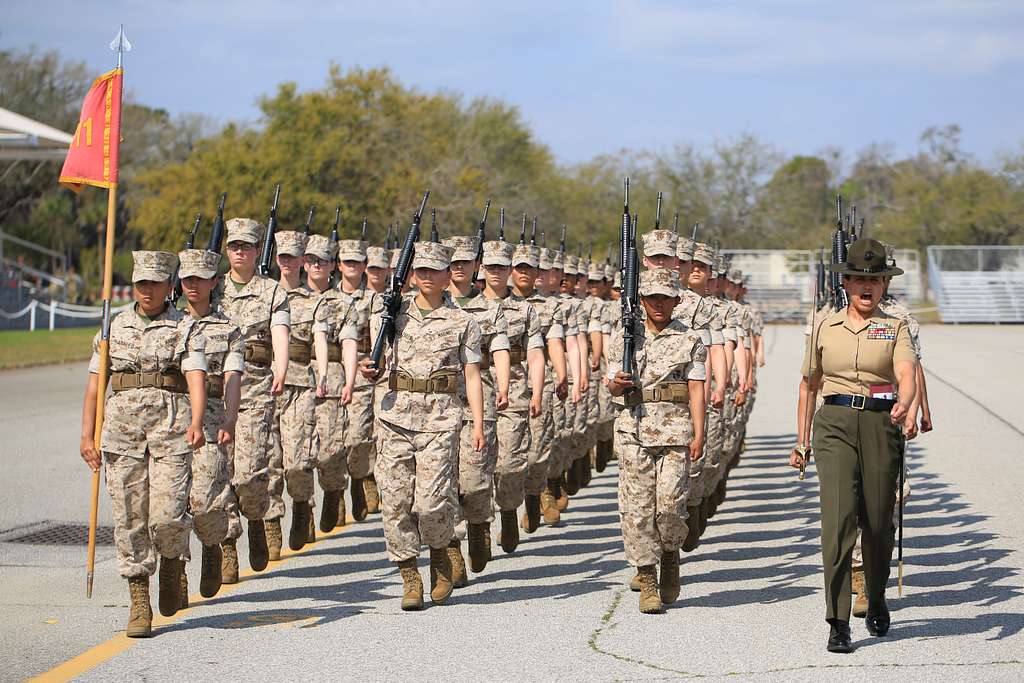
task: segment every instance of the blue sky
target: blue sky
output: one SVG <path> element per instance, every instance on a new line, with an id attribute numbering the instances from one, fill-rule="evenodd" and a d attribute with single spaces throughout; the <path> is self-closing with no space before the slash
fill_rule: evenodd
<path id="1" fill-rule="evenodd" d="M 872 142 L 891 143 L 899 154 L 915 151 L 919 133 L 927 126 L 960 123 L 965 148 L 986 163 L 1024 142 L 1024 3 L 1018 0 L 845 2 L 790 0 L 751 2 L 557 2 L 423 2 L 380 0 L 368 2 L 248 1 L 195 2 L 5 0 L 0 27 L 0 48 L 41 46 L 90 63 L 99 73 L 112 65 L 108 44 L 122 21 L 135 48 L 126 58 L 126 81 L 139 101 L 175 112 L 197 111 L 219 120 L 257 120 L 256 99 L 285 80 L 310 90 L 322 84 L 331 59 L 344 66 L 390 66 L 403 83 L 428 91 L 440 89 L 502 99 L 519 107 L 525 119 L 561 162 L 574 162 L 622 148 L 661 149 L 682 141 L 702 146 L 749 131 L 788 154 L 811 153 L 836 145 L 851 155 Z"/>

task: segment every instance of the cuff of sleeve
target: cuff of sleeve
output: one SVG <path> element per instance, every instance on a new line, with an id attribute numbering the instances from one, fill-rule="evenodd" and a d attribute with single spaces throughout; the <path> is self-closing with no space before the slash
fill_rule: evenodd
<path id="1" fill-rule="evenodd" d="M 318 321 L 313 324 L 311 328 L 312 333 L 322 332 L 327 333 L 329 330 L 329 324 L 325 321 Z"/>
<path id="2" fill-rule="evenodd" d="M 229 353 L 225 359 L 223 370 L 225 372 L 235 371 L 244 373 L 244 355 L 241 353 Z"/>
<path id="3" fill-rule="evenodd" d="M 89 372 L 93 374 L 99 374 L 100 366 L 100 361 L 98 352 L 93 352 L 89 365 Z"/>
<path id="4" fill-rule="evenodd" d="M 534 349 L 543 349 L 545 346 L 545 342 L 541 334 L 537 333 L 529 336 L 527 344 L 527 350 Z"/>
<path id="5" fill-rule="evenodd" d="M 286 326 L 290 327 L 291 324 L 290 319 L 290 311 L 277 311 L 272 316 L 270 325 L 271 327 L 280 326 Z"/>
<path id="6" fill-rule="evenodd" d="M 690 368 L 686 375 L 688 380 L 699 380 L 704 381 L 707 379 L 706 366 L 704 362 L 697 361 L 692 363 Z"/>
<path id="7" fill-rule="evenodd" d="M 186 354 L 181 363 L 181 372 L 202 371 L 206 372 L 208 368 L 206 358 L 204 353 L 195 351 L 191 351 Z"/>
<path id="8" fill-rule="evenodd" d="M 566 336 L 566 332 L 564 327 L 560 324 L 553 324 L 550 328 L 547 334 L 547 339 L 562 339 Z"/>
<path id="9" fill-rule="evenodd" d="M 489 351 L 492 352 L 504 350 L 510 350 L 511 347 L 508 335 L 504 333 L 494 335 L 489 346 Z"/>

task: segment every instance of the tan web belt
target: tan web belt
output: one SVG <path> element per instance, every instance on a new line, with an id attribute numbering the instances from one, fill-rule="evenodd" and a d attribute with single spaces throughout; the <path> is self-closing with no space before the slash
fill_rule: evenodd
<path id="1" fill-rule="evenodd" d="M 333 362 L 342 362 L 342 346 L 340 342 L 335 344 L 328 344 L 328 361 Z"/>
<path id="2" fill-rule="evenodd" d="M 209 376 L 208 374 L 206 381 L 206 392 L 208 397 L 213 398 L 223 398 L 224 382 L 224 378 L 222 375 L 218 376 Z"/>
<path id="3" fill-rule="evenodd" d="M 252 340 L 245 343 L 244 361 L 257 365 L 270 366 L 273 354 L 271 344 L 264 340 Z"/>
<path id="4" fill-rule="evenodd" d="M 410 391 L 420 393 L 455 393 L 458 386 L 457 374 L 449 372 L 434 373 L 426 378 L 415 378 L 403 372 L 393 372 L 389 375 L 388 382 L 389 389 L 400 391 Z"/>
<path id="5" fill-rule="evenodd" d="M 309 363 L 311 358 L 311 347 L 307 344 L 289 343 L 288 349 L 289 359 L 291 361 L 303 364 Z"/>
<path id="6" fill-rule="evenodd" d="M 688 384 L 680 382 L 672 382 L 658 385 L 641 390 L 636 388 L 629 390 L 623 395 L 625 407 L 634 407 L 644 403 L 664 402 L 683 403 L 688 402 L 689 397 Z"/>
<path id="7" fill-rule="evenodd" d="M 177 393 L 188 393 L 188 387 L 184 376 L 179 371 L 159 372 L 112 372 L 110 385 L 113 391 L 118 392 L 138 388 L 156 388 Z"/>

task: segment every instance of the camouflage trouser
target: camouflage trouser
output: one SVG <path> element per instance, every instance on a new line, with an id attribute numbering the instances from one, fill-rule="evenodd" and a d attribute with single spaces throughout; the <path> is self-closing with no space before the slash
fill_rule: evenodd
<path id="1" fill-rule="evenodd" d="M 596 371 L 591 371 L 587 396 L 588 402 L 588 409 L 585 434 L 585 443 L 584 450 L 588 451 L 595 446 L 598 440 L 598 426 L 602 418 L 601 414 L 600 393 L 603 388 L 601 384 L 602 373 L 600 369 Z"/>
<path id="2" fill-rule="evenodd" d="M 527 469 L 524 484 L 524 495 L 539 495 L 543 489 L 550 475 L 550 461 L 552 453 L 552 444 L 554 436 L 554 426 L 552 408 L 555 399 L 553 391 L 553 387 L 550 383 L 546 383 L 542 392 L 542 408 L 539 416 L 529 418 L 530 444 L 527 456 Z"/>
<path id="3" fill-rule="evenodd" d="M 191 452 L 153 457 L 148 451 L 140 458 L 104 452 L 104 468 L 107 491 L 112 500 L 112 511 L 115 528 L 114 534 L 119 574 L 126 578 L 150 576 L 156 571 L 158 555 L 169 558 L 183 557 L 188 548 L 192 519 L 188 511 L 189 490 L 191 483 Z"/>
<path id="4" fill-rule="evenodd" d="M 271 433 L 275 409 L 273 403 L 268 402 L 262 405 L 244 406 L 239 409 L 236 425 L 234 442 L 231 448 L 230 476 L 235 498 L 230 507 L 228 537 L 237 539 L 243 534 L 238 513 L 250 520 L 262 520 L 270 507 L 269 474 L 269 465 L 273 450 Z"/>
<path id="5" fill-rule="evenodd" d="M 600 441 L 608 441 L 613 439 L 614 431 L 614 421 L 617 413 L 617 409 L 612 402 L 612 396 L 599 377 L 598 403 L 599 407 L 599 414 L 597 432 L 597 439 Z"/>
<path id="6" fill-rule="evenodd" d="M 484 421 L 485 448 L 480 452 L 474 451 L 472 442 L 473 424 L 471 419 L 463 422 L 459 437 L 459 450 L 456 465 L 456 476 L 457 486 L 453 491 L 452 505 L 456 513 L 456 526 L 462 521 L 473 523 L 491 522 L 493 516 L 493 490 L 497 457 L 497 445 L 494 422 Z"/>
<path id="7" fill-rule="evenodd" d="M 229 514 L 237 505 L 235 495 L 231 488 L 231 461 L 229 447 L 217 445 L 218 428 L 224 419 L 224 406 L 220 399 L 208 398 L 206 412 L 204 416 L 204 435 L 207 443 L 200 449 L 194 452 L 192 462 L 192 480 L 189 498 L 189 503 L 194 519 L 195 534 L 203 545 L 210 546 L 221 543 L 228 536 Z"/>
<path id="8" fill-rule="evenodd" d="M 377 393 L 381 394 L 381 398 L 387 390 L 387 384 L 380 385 L 364 384 L 360 382 L 354 389 L 351 401 L 347 407 L 347 431 L 345 439 L 345 445 L 350 448 L 367 443 L 372 443 L 374 439 L 374 403 L 378 400 Z"/>
<path id="9" fill-rule="evenodd" d="M 389 559 L 395 562 L 417 557 L 423 543 L 432 548 L 445 548 L 453 537 L 455 514 L 452 502 L 457 484 L 457 466 L 459 447 L 459 432 L 420 432 L 405 429 L 379 419 L 376 426 L 377 450 L 375 476 L 380 492 L 385 541 Z"/>
<path id="10" fill-rule="evenodd" d="M 722 466 L 722 446 L 723 442 L 722 421 L 722 409 L 712 407 L 708 401 L 706 412 L 706 422 L 703 475 L 703 494 L 706 498 L 713 492 L 720 479 L 720 475 L 724 470 Z"/>
<path id="11" fill-rule="evenodd" d="M 292 500 L 311 501 L 314 494 L 314 470 L 316 463 L 316 454 L 313 448 L 316 429 L 315 406 L 315 389 L 307 387 L 286 386 L 284 392 L 278 396 L 273 430 L 275 439 L 274 451 L 270 464 L 270 479 L 269 486 L 271 505 L 265 519 L 278 519 L 284 515 L 283 491 L 286 485 Z"/>
<path id="12" fill-rule="evenodd" d="M 564 458 L 563 437 L 566 421 L 568 417 L 568 408 L 571 404 L 571 389 L 570 394 L 564 401 L 552 393 L 551 402 L 551 426 L 552 432 L 548 460 L 548 471 L 547 478 L 552 479 L 560 477 L 565 469 L 563 462 Z"/>
<path id="13" fill-rule="evenodd" d="M 316 399 L 315 416 L 315 434 L 314 449 L 320 486 L 325 491 L 343 491 L 348 483 L 348 474 L 347 451 L 345 447 L 345 440 L 347 424 L 347 414 L 346 407 L 341 405 L 339 397 L 327 397 L 322 399 Z"/>
<path id="14" fill-rule="evenodd" d="M 639 567 L 660 563 L 662 552 L 679 550 L 688 533 L 686 502 L 690 480 L 690 467 L 689 450 L 686 446 L 646 447 L 631 443 L 618 446 L 619 478 L 618 501 L 626 558 L 631 565 Z"/>
<path id="15" fill-rule="evenodd" d="M 497 413 L 497 464 L 495 476 L 495 503 L 501 511 L 514 511 L 523 503 L 525 494 L 525 481 L 531 449 L 530 418 L 528 412 L 505 410 Z"/>
<path id="16" fill-rule="evenodd" d="M 575 406 L 569 437 L 570 450 L 566 467 L 574 460 L 581 458 L 587 454 L 589 437 L 588 433 L 589 413 L 590 404 L 589 399 L 589 384 L 588 391 L 581 393 L 581 399 Z"/>

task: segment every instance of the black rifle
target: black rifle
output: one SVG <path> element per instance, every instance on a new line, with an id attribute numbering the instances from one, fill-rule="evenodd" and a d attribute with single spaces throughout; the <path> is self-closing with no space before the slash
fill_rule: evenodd
<path id="1" fill-rule="evenodd" d="M 836 228 L 832 238 L 831 263 L 835 265 L 845 263 L 847 258 L 847 237 L 844 226 L 842 207 L 842 196 L 837 195 L 837 217 Z M 842 310 L 849 304 L 846 293 L 842 286 L 842 278 L 838 272 L 832 272 L 830 278 L 834 311 Z"/>
<path id="2" fill-rule="evenodd" d="M 209 251 L 221 254 L 223 242 L 225 231 L 224 210 L 227 194 L 227 192 L 223 192 L 220 198 L 209 241 L 206 248 Z"/>
<path id="3" fill-rule="evenodd" d="M 679 212 L 675 212 L 674 218 L 673 231 L 674 233 L 678 234 L 679 218 Z"/>
<path id="4" fill-rule="evenodd" d="M 696 236 L 701 226 L 702 225 L 698 222 L 694 224 L 694 225 L 691 237 L 691 240 L 695 242 L 696 240 Z"/>
<path id="5" fill-rule="evenodd" d="M 656 210 L 656 214 L 654 226 L 654 230 L 660 229 L 660 221 L 663 193 L 658 191 L 657 195 Z"/>
<path id="6" fill-rule="evenodd" d="M 384 242 L 384 249 L 389 251 L 391 247 L 392 233 L 393 228 L 392 224 L 389 224 L 387 230 L 386 236 Z"/>
<path id="7" fill-rule="evenodd" d="M 473 281 L 480 279 L 480 269 L 483 257 L 483 245 L 486 240 L 486 226 L 491 200 L 487 198 L 482 217 L 478 225 L 478 231 L 477 235 L 478 239 L 477 264 L 476 272 L 474 272 Z"/>
<path id="8" fill-rule="evenodd" d="M 527 221 L 527 214 L 524 212 L 522 216 L 521 228 L 519 240 L 519 245 L 525 245 L 525 240 Z"/>
<path id="9" fill-rule="evenodd" d="M 311 225 L 313 218 L 315 210 L 315 206 L 311 205 L 309 209 L 306 221 L 303 230 L 304 236 L 308 237 L 310 233 L 311 229 Z"/>
<path id="10" fill-rule="evenodd" d="M 630 375 L 635 371 L 635 356 L 637 337 L 637 328 L 639 321 L 639 268 L 636 241 L 637 218 L 635 217 L 630 221 L 628 215 L 625 215 L 622 237 L 626 246 L 625 268 L 622 280 L 622 294 L 620 298 L 622 309 L 623 349 L 622 371 Z"/>
<path id="11" fill-rule="evenodd" d="M 202 216 L 200 212 L 196 217 L 193 227 L 190 231 L 185 243 L 184 250 L 193 249 L 196 235 L 201 225 L 201 220 Z M 178 268 L 177 266 L 174 279 L 175 283 L 170 300 L 171 305 L 176 306 L 182 295 L 182 287 L 180 278 L 178 276 Z"/>
<path id="12" fill-rule="evenodd" d="M 337 246 L 340 240 L 339 228 L 340 222 L 340 216 L 341 208 L 339 203 L 336 207 L 336 213 L 330 237 L 330 240 L 333 247 Z M 329 279 L 328 287 L 333 289 L 337 282 L 338 272 L 336 255 Z"/>
<path id="13" fill-rule="evenodd" d="M 532 222 L 532 226 L 530 242 L 531 246 L 536 246 L 536 239 L 538 222 L 538 218 L 535 216 Z"/>
<path id="14" fill-rule="evenodd" d="M 625 282 L 625 271 L 627 267 L 627 260 L 629 245 L 629 238 L 631 227 L 631 218 L 629 204 L 629 181 L 628 177 L 624 179 L 624 207 L 621 219 L 620 228 L 620 257 L 619 261 L 620 269 L 620 277 L 623 287 Z"/>
<path id="15" fill-rule="evenodd" d="M 431 226 L 430 241 L 436 243 L 440 241 L 439 237 L 439 233 L 437 228 L 437 224 L 436 209 L 432 208 L 431 215 Z"/>
<path id="16" fill-rule="evenodd" d="M 379 369 L 385 343 L 392 343 L 395 335 L 395 324 L 402 300 L 402 294 L 411 266 L 416 243 L 420 235 L 420 225 L 430 192 L 426 190 L 417 212 L 414 215 L 395 269 L 387 289 L 382 296 L 381 328 L 373 347 L 370 358 L 370 368 Z"/>
<path id="17" fill-rule="evenodd" d="M 826 273 L 824 261 L 824 249 L 820 248 L 818 256 L 818 260 L 816 266 L 816 290 L 815 311 L 819 310 L 829 298 L 826 291 Z"/>
<path id="18" fill-rule="evenodd" d="M 275 235 L 277 228 L 277 213 L 279 202 L 281 187 L 279 183 L 275 190 L 274 200 L 270 212 L 265 239 L 262 249 L 260 259 L 258 266 L 258 273 L 263 276 L 269 276 L 271 271 L 275 242 Z"/>
<path id="19" fill-rule="evenodd" d="M 365 216 L 362 222 L 360 236 L 360 240 L 366 242 L 367 230 L 368 222 Z"/>
<path id="20" fill-rule="evenodd" d="M 499 213 L 499 231 L 498 240 L 504 243 L 505 239 L 504 229 L 505 223 L 505 210 L 503 206 Z"/>

